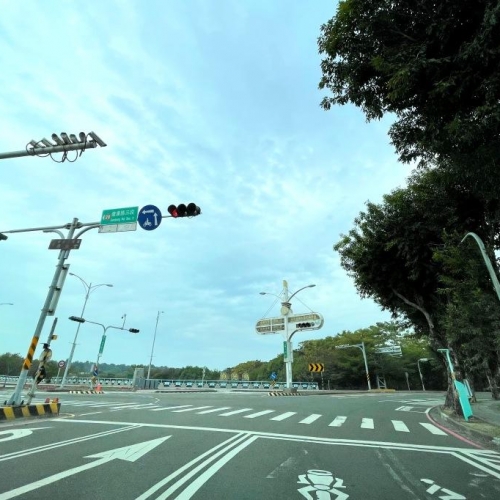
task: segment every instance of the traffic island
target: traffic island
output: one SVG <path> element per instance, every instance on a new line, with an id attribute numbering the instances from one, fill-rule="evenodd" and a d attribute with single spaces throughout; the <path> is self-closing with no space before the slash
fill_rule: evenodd
<path id="1" fill-rule="evenodd" d="M 0 408 L 0 420 L 9 420 L 19 418 L 34 417 L 47 416 L 45 417 L 58 416 L 60 411 L 61 403 L 57 402 L 50 402 L 48 403 L 44 403 L 20 406 L 4 406 Z"/>

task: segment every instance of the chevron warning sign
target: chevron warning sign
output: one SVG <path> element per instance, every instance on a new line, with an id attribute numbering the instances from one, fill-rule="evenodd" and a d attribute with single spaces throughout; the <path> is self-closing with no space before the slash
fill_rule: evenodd
<path id="1" fill-rule="evenodd" d="M 309 366 L 309 371 L 312 372 L 323 372 L 324 370 L 324 364 L 320 363 L 311 363 L 307 366 Z"/>

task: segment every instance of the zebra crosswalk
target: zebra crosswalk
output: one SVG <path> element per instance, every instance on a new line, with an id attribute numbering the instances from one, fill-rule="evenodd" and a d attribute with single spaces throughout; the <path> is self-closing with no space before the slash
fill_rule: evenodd
<path id="1" fill-rule="evenodd" d="M 274 409 L 256 410 L 252 408 L 241 408 L 233 409 L 227 406 L 216 407 L 207 405 L 202 406 L 186 405 L 162 406 L 151 403 L 121 403 L 86 401 L 68 401 L 63 403 L 62 408 L 80 408 L 111 411 L 134 410 L 157 412 L 167 412 L 179 414 L 184 413 L 192 413 L 204 416 L 208 414 L 215 416 L 251 419 L 266 418 L 271 421 L 277 422 L 290 421 L 303 425 L 322 424 L 332 428 L 355 425 L 364 431 L 370 431 L 375 430 L 377 426 L 386 425 L 387 421 L 364 417 L 349 417 L 341 415 L 326 415 L 313 413 L 308 415 L 301 415 L 294 411 L 280 412 Z M 425 430 L 435 436 L 449 436 L 443 430 L 429 422 L 412 423 L 413 430 L 403 420 L 389 420 L 391 429 L 397 432 L 408 433 L 417 428 Z"/>

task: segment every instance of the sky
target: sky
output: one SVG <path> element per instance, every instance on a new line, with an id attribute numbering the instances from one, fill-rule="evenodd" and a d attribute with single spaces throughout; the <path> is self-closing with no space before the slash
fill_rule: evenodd
<path id="1" fill-rule="evenodd" d="M 367 201 L 380 202 L 384 194 L 405 185 L 410 168 L 399 163 L 387 134 L 391 119 L 367 123 L 362 111 L 352 106 L 336 107 L 326 113 L 319 105 L 326 92 L 318 89 L 321 73 L 317 42 L 321 25 L 335 15 L 337 1 L 316 0 L 313 8 L 301 0 L 148 0 L 89 2 L 34 1 L 16 2 L 0 0 L 0 121 L 0 152 L 23 151 L 30 140 L 50 139 L 53 133 L 95 132 L 108 146 L 69 154 L 68 160 L 27 157 L 0 160 L 0 231 L 61 227 L 76 219 L 84 224 L 100 221 L 104 210 L 153 205 L 164 215 L 158 228 L 100 234 L 96 228 L 83 233 L 80 248 L 69 252 L 69 272 L 54 315 L 46 318 L 39 342 L 46 342 L 55 318 L 57 339 L 52 344 L 53 360 L 67 360 L 74 342 L 74 361 L 96 361 L 104 329 L 109 327 L 100 362 L 178 367 L 193 365 L 219 371 L 249 360 L 268 361 L 283 351 L 281 335 L 257 335 L 255 327 L 259 319 L 280 316 L 280 299 L 285 279 L 291 293 L 310 284 L 292 299 L 293 313 L 316 311 L 325 317 L 322 329 L 294 334 L 293 344 L 368 327 L 391 317 L 370 299 L 361 299 L 332 246 L 350 229 Z M 9 234 L 0 246 L 0 351 L 26 355 L 56 270 L 59 252 L 48 248 L 51 240 L 62 235 L 39 230 Z M 195 218 L 168 218 L 168 205 L 192 202 L 203 212 Z M 88 292 L 84 319 L 98 324 L 82 323 L 76 339 L 77 324 L 67 318 L 80 315 Z"/>

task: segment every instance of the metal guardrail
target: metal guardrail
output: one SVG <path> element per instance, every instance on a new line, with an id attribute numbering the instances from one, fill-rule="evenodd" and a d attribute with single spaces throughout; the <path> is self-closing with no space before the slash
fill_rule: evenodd
<path id="1" fill-rule="evenodd" d="M 234 380 L 190 380 L 168 379 L 142 379 L 147 387 L 156 388 L 162 383 L 164 387 L 203 388 L 258 389 L 282 389 L 287 386 L 285 382 L 256 381 Z M 104 377 L 98 379 L 103 387 L 116 386 L 132 387 L 132 378 L 116 378 Z M 68 377 L 65 382 L 65 386 L 78 385 L 90 385 L 92 377 Z M 318 383 L 300 381 L 302 382 L 293 382 L 292 387 L 304 390 L 318 390 Z M 0 387 L 17 383 L 19 376 L 12 376 L 0 375 Z M 50 379 L 46 379 L 43 383 L 55 385 L 62 383 L 62 377 L 51 377 Z"/>

